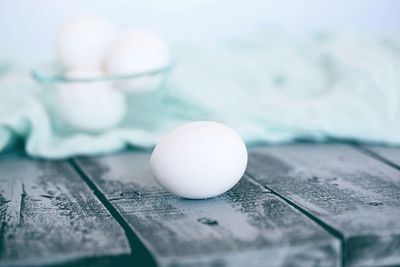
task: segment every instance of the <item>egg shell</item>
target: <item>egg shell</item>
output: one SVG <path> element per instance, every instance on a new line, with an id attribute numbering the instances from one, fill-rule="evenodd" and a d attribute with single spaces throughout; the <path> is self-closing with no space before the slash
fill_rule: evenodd
<path id="1" fill-rule="evenodd" d="M 124 34 L 114 42 L 106 56 L 105 65 L 106 71 L 110 74 L 129 74 L 154 70 L 168 65 L 170 60 L 168 48 L 160 36 L 154 32 L 141 30 L 135 30 Z"/>
<path id="2" fill-rule="evenodd" d="M 74 18 L 67 21 L 59 28 L 56 38 L 56 48 L 59 59 L 64 68 L 68 69 L 83 68 L 101 68 L 106 52 L 116 36 L 114 29 L 108 21 L 101 17 L 91 15 L 87 15 Z"/>
<path id="3" fill-rule="evenodd" d="M 161 186 L 168 191 L 180 197 L 194 199 L 203 199 L 213 197 L 222 194 L 231 188 L 240 180 L 244 173 L 247 165 L 248 156 L 246 146 L 242 139 L 234 130 L 220 123 L 208 121 L 200 121 L 187 124 L 176 129 L 170 133 L 159 142 L 155 148 L 151 156 L 151 166 L 154 177 Z"/>
<path id="4" fill-rule="evenodd" d="M 124 117 L 126 110 L 126 106 L 124 97 L 122 93 L 104 82 L 74 82 L 72 83 L 62 83 L 57 86 L 54 99 L 54 105 L 59 115 L 64 122 L 70 126 L 78 130 L 93 132 L 103 131 L 111 128 L 117 125 Z"/>
<path id="5" fill-rule="evenodd" d="M 108 75 L 128 75 L 148 72 L 164 68 L 170 64 L 170 56 L 167 46 L 159 35 L 151 31 L 135 30 L 124 34 L 113 43 L 105 59 L 105 70 Z M 156 89 L 161 83 L 162 79 L 162 75 L 150 75 L 126 80 L 118 82 L 118 86 L 123 89 L 129 91 L 147 91 Z"/>

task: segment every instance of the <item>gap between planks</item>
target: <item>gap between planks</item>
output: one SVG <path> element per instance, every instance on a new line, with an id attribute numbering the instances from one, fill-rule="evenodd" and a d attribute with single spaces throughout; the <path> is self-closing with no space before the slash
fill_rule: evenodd
<path id="1" fill-rule="evenodd" d="M 150 178 L 149 153 L 128 153 L 96 159 L 76 159 L 76 163 L 125 219 L 136 234 L 161 266 L 186 266 L 195 262 L 207 266 L 225 263 L 229 266 L 241 266 L 249 264 L 248 260 L 253 260 L 253 266 L 263 266 L 263 259 L 266 255 L 277 267 L 284 263 L 299 261 L 310 263 L 310 259 L 318 260 L 325 259 L 338 267 L 340 263 L 340 241 L 306 216 L 274 195 L 268 190 L 255 184 L 246 176 L 239 185 L 222 196 L 202 201 L 185 200 L 167 193 Z M 205 228 L 199 219 L 204 216 L 208 218 L 218 218 L 218 229 Z M 110 200 L 123 195 L 126 201 L 116 200 L 115 202 Z M 160 201 L 158 197 L 165 197 L 164 201 Z M 236 253 L 245 249 L 246 253 Z M 274 208 L 268 210 L 265 205 Z M 252 247 L 251 253 L 246 249 Z M 313 241 L 311 237 L 319 237 Z M 237 264 L 239 259 L 243 265 Z M 305 235 L 300 235 L 303 229 Z M 222 253 L 215 253 L 216 249 Z"/>
<path id="2" fill-rule="evenodd" d="M 294 208 L 314 222 L 325 230 L 330 234 L 340 240 L 341 246 L 341 266 L 345 266 L 345 260 L 344 253 L 345 249 L 344 248 L 346 244 L 345 243 L 345 239 L 344 237 L 338 230 L 322 221 L 322 220 L 312 214 L 290 200 L 286 198 L 269 187 L 258 182 L 251 174 L 246 172 L 244 175 L 245 176 L 253 183 L 256 185 L 266 189 L 270 191 L 275 196 Z"/>
<path id="3" fill-rule="evenodd" d="M 41 160 L 33 160 L 26 157 L 24 153 L 18 152 L 6 155 L 1 155 L 0 170 L 0 266 L 38 266 L 42 265 L 67 266 L 114 266 L 123 262 L 130 253 L 129 243 L 122 229 L 82 179 L 66 161 L 49 162 Z"/>
<path id="4" fill-rule="evenodd" d="M 68 162 L 74 169 L 79 175 L 82 179 L 89 187 L 104 206 L 108 210 L 112 216 L 123 229 L 127 238 L 131 249 L 131 253 L 130 258 L 131 263 L 144 263 L 150 267 L 157 266 L 157 265 L 154 259 L 135 233 L 130 227 L 127 221 L 123 217 L 116 209 L 107 199 L 103 193 L 91 180 L 83 169 L 77 164 L 75 159 L 68 160 Z"/>
<path id="5" fill-rule="evenodd" d="M 352 147 L 353 147 L 357 150 L 389 166 L 399 171 L 400 171 L 400 166 L 389 159 L 366 147 L 361 145 L 362 144 L 353 144 Z"/>
<path id="6" fill-rule="evenodd" d="M 126 220 L 117 210 L 106 197 L 102 191 L 91 180 L 82 168 L 77 163 L 75 159 L 69 160 L 69 162 L 82 178 L 85 183 L 90 187 L 98 198 L 124 230 L 130 244 L 132 253 L 131 257 L 133 262 L 140 260 L 139 262 L 146 260 L 150 266 L 157 266 L 154 258 L 139 238 L 131 228 Z M 346 243 L 344 236 L 340 231 L 336 229 L 287 198 L 268 187 L 256 181 L 252 175 L 248 173 L 245 174 L 250 181 L 256 185 L 267 189 L 274 195 L 301 213 L 321 227 L 334 237 L 340 240 L 341 246 L 341 265 L 346 267 L 344 254 Z M 356 143 L 346 144 L 354 148 L 364 154 L 387 165 L 400 171 L 400 167 L 394 163 L 381 156 L 375 152 Z"/>
<path id="7" fill-rule="evenodd" d="M 267 182 L 266 177 L 262 177 L 254 176 L 252 177 L 261 183 L 261 184 L 265 185 L 269 188 L 270 187 L 274 189 L 272 191 L 276 190 L 276 193 L 281 196 L 284 200 L 292 201 L 291 205 L 295 205 L 299 204 L 300 208 L 303 207 L 301 203 L 303 203 L 301 200 L 303 200 L 307 201 L 307 195 L 306 193 L 305 198 L 301 199 L 303 193 L 303 198 L 304 196 L 305 190 L 301 191 L 303 189 L 299 189 L 300 191 L 299 191 L 294 187 L 290 187 L 289 185 L 287 192 L 285 188 L 290 184 L 286 184 L 283 182 L 279 182 L 279 180 L 275 181 L 276 182 L 268 183 L 269 182 L 264 183 L 265 180 Z M 354 157 L 356 158 L 352 164 L 359 164 L 363 162 L 359 160 L 365 160 L 369 162 L 375 162 L 375 167 L 379 167 L 379 163 L 380 164 L 383 171 L 386 167 L 386 172 L 385 174 L 389 173 L 388 176 L 393 178 L 394 177 L 398 177 L 400 168 L 392 164 L 388 164 L 388 161 L 384 159 L 380 156 L 379 155 L 375 156 L 373 155 L 374 153 L 368 153 L 368 151 L 360 150 L 363 148 L 357 149 L 357 144 L 353 143 L 349 144 L 350 143 L 340 143 L 345 146 L 343 146 L 344 149 L 346 145 L 355 152 L 357 152 L 361 157 L 361 155 L 365 158 L 363 159 L 360 157 Z M 314 160 L 317 159 L 317 164 L 316 168 L 321 167 L 319 168 L 323 168 L 325 165 L 324 160 L 335 160 L 334 158 L 324 157 L 322 158 L 324 159 L 319 160 L 318 155 L 318 153 L 317 153 L 311 149 L 306 146 L 304 147 L 305 151 L 308 151 L 311 158 L 303 161 L 301 155 L 301 148 L 302 150 L 301 145 L 300 143 L 300 147 L 295 154 L 293 151 L 293 155 L 289 153 L 287 154 L 293 156 L 291 159 L 290 156 L 288 161 L 287 161 L 287 166 L 291 166 L 293 170 L 293 167 L 294 169 L 296 165 L 296 164 L 301 167 L 304 163 L 307 169 L 313 170 L 314 168 L 313 163 L 311 163 L 314 156 Z M 338 221 L 331 220 L 326 222 L 330 227 L 334 227 L 339 230 L 341 234 L 345 237 L 342 248 L 346 251 L 349 252 L 348 250 L 349 246 L 354 246 L 358 244 L 357 242 L 356 244 L 357 239 L 353 239 L 351 238 L 357 237 L 358 239 L 358 235 L 354 236 L 350 234 L 349 236 L 346 235 L 350 233 L 342 233 L 347 229 L 351 229 L 344 226 L 343 230 L 340 225 L 337 224 Z M 283 163 L 286 163 L 282 158 L 283 157 L 284 158 L 286 154 L 284 154 L 288 151 L 292 151 L 291 150 L 289 145 L 289 148 L 283 149 L 284 150 L 275 149 L 275 152 L 272 148 L 268 153 L 265 153 L 266 160 L 267 159 L 268 159 L 267 155 L 271 156 L 272 159 L 276 159 L 274 157 L 275 155 L 277 160 L 282 160 Z M 311 213 L 311 216 L 306 214 L 306 213 L 297 207 L 295 208 L 297 209 L 307 216 L 308 218 L 313 219 L 312 215 L 313 217 L 314 215 L 319 213 L 313 213 L 313 209 L 311 205 L 311 207 L 306 205 L 305 211 Z M 261 172 L 259 173 L 263 173 L 271 175 L 272 171 L 275 167 L 264 168 L 258 168 Z M 348 259 L 347 254 L 343 254 L 346 259 L 345 258 L 346 264 L 346 265 L 351 263 L 354 264 L 355 262 L 351 260 L 353 259 L 354 261 L 354 256 L 353 258 L 349 257 Z M 288 175 L 288 177 L 297 177 L 295 176 L 290 176 L 293 175 L 297 175 L 296 172 L 293 174 L 286 173 L 286 170 L 282 167 L 283 168 L 281 172 L 280 171 L 280 175 Z M 342 174 L 338 173 L 340 174 L 331 173 L 327 174 L 323 172 L 317 172 L 316 176 L 320 175 L 324 176 L 325 175 L 342 175 Z M 307 173 L 302 175 L 302 172 L 299 173 L 300 177 L 305 177 L 312 174 L 315 175 L 315 174 L 312 170 L 311 173 L 307 174 Z M 340 147 L 337 148 L 332 150 L 331 155 L 331 156 L 341 152 L 337 151 Z M 378 176 L 384 174 L 379 174 L 379 172 L 374 171 L 371 173 L 372 177 L 378 175 Z M 354 174 L 353 172 L 357 170 L 356 168 L 351 172 L 345 173 L 343 174 L 345 176 Z M 300 202 L 299 203 L 295 197 L 296 196 L 300 196 Z M 335 202 L 329 201 L 329 198 L 328 201 L 331 205 L 335 205 Z M 263 164 L 261 160 L 258 164 L 260 166 Z M 366 234 L 365 237 L 368 242 L 368 234 Z M 374 236 L 374 232 L 370 232 L 371 236 Z M 330 165 L 331 169 L 332 168 L 336 167 L 334 165 Z M 300 187 L 307 190 L 307 187 Z M 374 228 L 373 227 L 369 230 L 373 231 Z M 299 178 L 298 182 L 303 180 Z M 322 222 L 326 221 L 322 218 Z M 325 226 L 323 225 L 319 223 L 320 226 Z M 323 151 L 321 147 L 320 152 Z M 375 153 L 380 154 L 379 151 Z M 342 164 L 339 161 L 338 162 L 338 164 Z M 362 208 L 362 205 L 359 207 L 357 208 Z M 336 146 L 339 143 L 335 143 Z M 296 149 L 296 146 L 292 147 Z M 259 157 L 261 157 L 261 151 Z M 336 186 L 338 185 L 336 184 L 332 184 Z M 321 201 L 325 201 L 323 199 L 323 197 Z M 393 220 L 392 223 L 396 223 Z M 391 243 L 386 244 L 389 246 L 390 244 Z M 376 260 L 373 257 L 372 260 Z M 354 252 L 352 255 L 355 256 Z M 293 193 L 293 198 L 291 193 Z M 371 204 L 367 203 L 365 203 L 369 205 Z M 331 148 L 335 148 L 334 146 Z M 368 176 L 368 172 L 366 175 Z M 364 209 L 368 209 L 368 207 Z M 340 223 L 340 219 L 338 219 L 339 221 Z M 365 232 L 364 234 L 361 236 L 364 236 Z M 364 263 L 367 262 L 366 260 Z M 351 152 L 350 155 L 352 155 Z M 353 155 L 356 156 L 356 154 Z M 385 155 L 382 156 L 385 157 Z M 396 164 L 399 165 L 399 163 Z M 362 174 L 361 171 L 360 174 Z M 358 163 L 357 161 L 358 158 Z M 270 163 L 271 164 L 272 160 Z M 362 169 L 358 170 L 359 171 Z M 369 157 L 369 161 L 368 160 Z"/>

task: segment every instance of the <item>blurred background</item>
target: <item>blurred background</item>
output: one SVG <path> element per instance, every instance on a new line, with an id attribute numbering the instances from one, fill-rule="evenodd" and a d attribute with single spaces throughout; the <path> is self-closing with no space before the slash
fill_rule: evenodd
<path id="1" fill-rule="evenodd" d="M 52 158 L 112 152 L 129 146 L 151 148 L 169 131 L 179 125 L 195 120 L 211 120 L 225 123 L 237 131 L 248 144 L 290 142 L 300 140 L 324 141 L 332 139 L 400 145 L 400 22 L 400 1 L 393 0 L 333 1 L 304 0 L 298 1 L 240 0 L 164 1 L 100 0 L 96 1 L 0 0 L 0 119 L 0 152 L 18 139 L 23 139 L 28 154 Z M 48 63 L 55 62 L 63 53 L 56 51 L 56 33 L 66 20 L 83 15 L 96 15 L 110 22 L 122 33 L 131 29 L 150 30 L 161 34 L 159 39 L 140 34 L 131 42 L 118 39 L 116 48 L 109 49 L 96 68 L 89 71 L 93 76 L 125 74 L 111 69 L 113 60 L 130 73 L 141 68 L 146 71 L 162 69 L 158 77 L 149 76 L 129 83 L 129 90 L 111 81 L 100 86 L 76 83 L 64 86 L 60 71 L 53 76 L 29 76 L 31 70 Z M 80 38 L 85 39 L 87 51 L 83 53 L 81 48 L 71 50 L 78 61 L 99 45 L 87 31 L 82 34 L 73 34 L 61 42 L 65 48 Z M 144 64 L 157 62 L 150 70 Z M 78 75 L 88 75 L 87 70 L 79 70 Z M 49 79 L 53 81 L 52 89 L 49 85 Z M 96 27 L 100 32 L 106 28 Z M 74 27 L 77 32 L 83 27 Z"/>
<path id="2" fill-rule="evenodd" d="M 12 0 L 0 0 L 0 54 L 1 58 L 26 61 L 27 57 L 35 61 L 47 61 L 54 58 L 54 34 L 57 28 L 66 18 L 87 13 L 104 16 L 122 27 L 129 27 L 133 26 L 156 29 L 170 42 L 213 41 L 245 35 L 255 31 L 264 26 L 276 26 L 297 32 L 316 30 L 329 29 L 390 34 L 400 32 L 400 1 L 392 0 L 325 1 L 311 0 L 289 1 L 251 0 L 247 1 L 235 0 L 196 0 L 192 1 L 176 0 L 149 0 L 145 1 L 117 0 L 113 1 L 107 0 L 87 1 L 75 0 L 63 1 L 41 0 L 34 1 Z"/>

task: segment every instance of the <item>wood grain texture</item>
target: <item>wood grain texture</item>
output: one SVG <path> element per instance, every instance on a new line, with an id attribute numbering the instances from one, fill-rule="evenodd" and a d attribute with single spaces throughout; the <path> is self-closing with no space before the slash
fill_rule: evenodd
<path id="1" fill-rule="evenodd" d="M 157 185 L 150 174 L 149 161 L 149 154 L 137 152 L 127 152 L 119 155 L 77 160 L 77 164 L 95 184 L 128 222 L 130 226 L 149 250 L 159 266 L 323 266 L 340 266 L 340 242 L 311 220 L 263 187 L 245 176 L 233 189 L 219 197 L 205 200 L 189 200 L 176 197 L 166 192 Z"/>
<path id="2" fill-rule="evenodd" d="M 363 153 L 345 145 L 336 145 L 296 144 L 283 146 L 256 148 L 250 152 L 250 158 L 247 172 L 258 181 L 304 210 L 319 220 L 329 228 L 340 233 L 344 241 L 344 263 L 348 266 L 377 266 L 396 265 L 400 264 L 400 172 L 393 168 Z"/>
<path id="3" fill-rule="evenodd" d="M 400 167 L 400 147 L 396 147 L 378 146 L 364 146 L 364 149 L 371 151 L 384 159 L 397 166 L 398 167 Z"/>
<path id="4" fill-rule="evenodd" d="M 20 154 L 0 156 L 0 218 L 1 222 L 0 235 L 0 266 L 35 266 L 48 265 L 101 266 L 112 265 L 122 261 L 131 251 L 123 230 L 110 214 L 98 200 L 93 193 L 67 162 L 50 162 L 29 159 Z"/>

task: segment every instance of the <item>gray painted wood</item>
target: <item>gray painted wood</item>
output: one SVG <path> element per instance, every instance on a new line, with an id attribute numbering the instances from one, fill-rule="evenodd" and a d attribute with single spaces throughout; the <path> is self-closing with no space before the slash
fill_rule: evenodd
<path id="1" fill-rule="evenodd" d="M 150 174 L 149 161 L 149 153 L 127 152 L 122 154 L 96 158 L 78 159 L 77 164 L 128 222 L 130 226 L 145 245 L 160 266 L 329 266 L 340 266 L 340 241 L 332 236 L 311 220 L 263 187 L 246 177 L 230 191 L 217 198 L 205 200 L 189 200 L 176 197 L 166 192 L 157 185 Z"/>
<path id="2" fill-rule="evenodd" d="M 35 266 L 48 265 L 101 266 L 112 265 L 121 261 L 126 255 L 130 254 L 130 248 L 123 230 L 95 196 L 89 188 L 66 162 L 51 162 L 29 159 L 22 155 L 14 154 L 0 157 L 0 255 L 0 266 Z"/>
<path id="3" fill-rule="evenodd" d="M 400 147 L 396 147 L 378 146 L 365 146 L 364 148 L 373 152 L 397 166 L 400 166 Z"/>
<path id="4" fill-rule="evenodd" d="M 258 181 L 279 194 L 316 218 L 344 239 L 344 247 L 345 265 L 350 266 L 369 266 L 400 265 L 400 172 L 393 168 L 363 153 L 345 145 L 337 145 L 295 144 L 292 145 L 258 148 L 251 150 L 249 164 L 247 172 Z"/>

